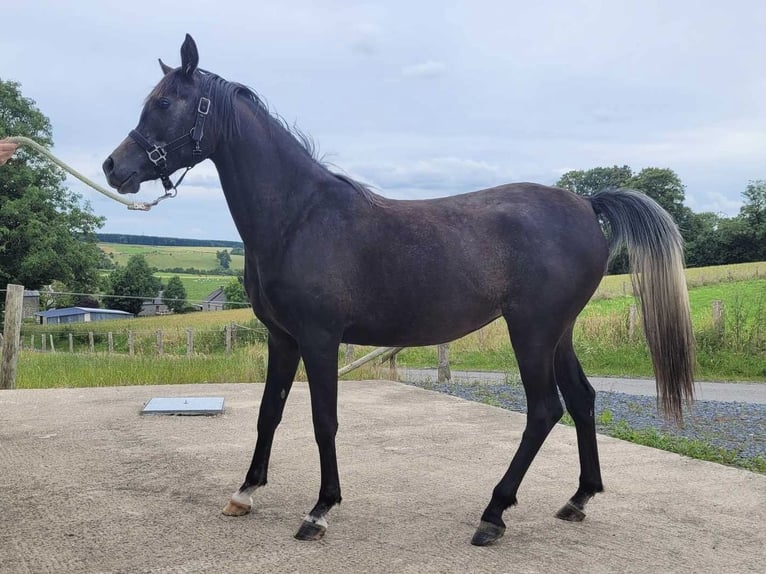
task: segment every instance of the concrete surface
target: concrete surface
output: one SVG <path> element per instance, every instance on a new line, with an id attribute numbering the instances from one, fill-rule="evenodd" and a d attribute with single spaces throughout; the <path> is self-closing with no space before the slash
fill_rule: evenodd
<path id="1" fill-rule="evenodd" d="M 760 382 L 696 382 L 695 386 L 696 400 L 708 401 L 741 402 L 759 404 L 766 404 L 766 383 Z M 645 396 L 656 396 L 656 388 L 654 379 L 635 379 L 611 377 L 589 377 L 589 381 L 597 391 L 606 391 Z M 453 380 L 470 382 L 477 381 L 493 383 L 503 383 L 506 379 L 506 374 L 501 372 L 485 371 L 452 371 Z M 437 369 L 407 369 L 401 368 L 399 372 L 401 380 L 437 380 Z"/>
<path id="2" fill-rule="evenodd" d="M 225 518 L 219 511 L 245 474 L 254 444 L 261 385 L 211 385 L 0 391 L 0 573 L 312 573 L 541 572 L 548 573 L 763 572 L 766 559 L 766 476 L 695 460 L 605 437 L 599 438 L 606 492 L 591 501 L 585 523 L 575 524 L 556 520 L 553 514 L 576 489 L 578 470 L 575 430 L 561 425 L 555 428 L 521 486 L 518 506 L 506 512 L 507 536 L 490 548 L 474 548 L 468 543 L 494 485 L 506 468 L 523 430 L 524 416 L 394 382 L 341 382 L 338 448 L 344 503 L 331 512 L 327 537 L 318 543 L 298 542 L 291 537 L 315 499 L 318 488 L 318 460 L 311 427 L 307 385 L 296 383 L 275 442 L 269 486 L 256 492 L 254 512 L 243 518 Z M 217 417 L 140 416 L 141 405 L 154 396 L 225 396 L 225 414 Z"/>

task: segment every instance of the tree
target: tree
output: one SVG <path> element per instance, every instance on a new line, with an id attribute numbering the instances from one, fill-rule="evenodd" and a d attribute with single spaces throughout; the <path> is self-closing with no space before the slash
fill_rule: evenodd
<path id="1" fill-rule="evenodd" d="M 97 299 L 89 295 L 80 295 L 75 298 L 73 302 L 73 307 L 96 308 L 100 308 L 100 304 Z"/>
<path id="2" fill-rule="evenodd" d="M 183 311 L 187 305 L 187 294 L 183 284 L 179 276 L 176 275 L 171 277 L 168 281 L 167 285 L 163 291 L 163 303 L 171 310 L 177 313 Z"/>
<path id="3" fill-rule="evenodd" d="M 113 296 L 108 300 L 110 308 L 126 311 L 137 315 L 141 310 L 143 301 L 155 298 L 159 293 L 161 286 L 160 280 L 153 276 L 152 270 L 143 255 L 132 255 L 128 261 L 125 267 L 119 267 L 110 274 L 110 287 L 109 294 Z"/>
<path id="4" fill-rule="evenodd" d="M 685 193 L 685 187 L 678 176 L 672 169 L 650 167 L 643 169 L 626 182 L 627 187 L 644 193 L 653 199 L 665 209 L 673 218 L 679 226 L 685 239 L 690 239 L 684 232 L 689 230 L 689 221 L 692 215 L 692 211 L 684 205 Z"/>
<path id="5" fill-rule="evenodd" d="M 578 170 L 570 171 L 561 176 L 555 186 L 568 189 L 580 195 L 589 196 L 597 192 L 608 188 L 625 187 L 627 182 L 633 177 L 632 171 L 630 167 L 626 165 L 620 167 L 615 165 L 611 167 L 599 167 L 586 170 Z"/>
<path id="6" fill-rule="evenodd" d="M 759 261 L 766 260 L 766 181 L 762 180 L 750 181 L 743 194 L 744 202 L 740 210 L 739 218 L 746 228 L 746 233 L 750 238 L 752 250 L 745 261 Z"/>
<path id="7" fill-rule="evenodd" d="M 229 269 L 231 261 L 230 253 L 225 249 L 221 251 L 216 251 L 216 256 L 218 260 L 219 264 L 222 269 Z"/>
<path id="8" fill-rule="evenodd" d="M 243 281 L 242 277 L 238 277 L 231 280 L 224 286 L 223 291 L 226 298 L 226 302 L 224 305 L 224 309 L 235 309 L 245 307 L 248 303 L 248 298 L 243 285 Z"/>
<path id="9" fill-rule="evenodd" d="M 0 171 L 0 284 L 17 283 L 31 289 L 37 289 L 56 280 L 64 282 L 73 292 L 93 292 L 98 282 L 97 270 L 99 254 L 95 232 L 103 223 L 103 219 L 94 215 L 87 203 L 81 205 L 81 197 L 67 190 L 63 184 L 65 177 L 62 171 L 39 156 L 22 149 Z M 34 101 L 22 96 L 18 83 L 0 80 L 0 138 L 7 136 L 27 136 L 46 146 L 52 145 L 52 132 L 49 120 L 35 106 Z"/>

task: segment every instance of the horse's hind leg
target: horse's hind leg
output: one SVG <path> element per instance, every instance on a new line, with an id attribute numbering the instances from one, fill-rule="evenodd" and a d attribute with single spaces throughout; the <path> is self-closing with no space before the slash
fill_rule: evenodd
<path id="1" fill-rule="evenodd" d="M 300 357 L 297 344 L 289 336 L 270 330 L 268 342 L 268 362 L 266 382 L 260 407 L 257 426 L 258 434 L 252 461 L 243 483 L 223 509 L 223 514 L 230 516 L 240 516 L 250 512 L 252 505 L 252 491 L 267 483 L 267 472 L 274 435 L 277 427 L 281 420 L 286 400 L 292 385 Z"/>
<path id="2" fill-rule="evenodd" d="M 570 521 L 582 521 L 585 517 L 584 507 L 596 493 L 603 491 L 597 447 L 594 411 L 595 399 L 595 392 L 587 379 L 575 354 L 572 344 L 572 332 L 570 328 L 563 336 L 556 351 L 554 364 L 557 384 L 563 396 L 567 409 L 574 421 L 577 436 L 581 471 L 579 481 L 579 488 L 569 501 L 555 514 L 559 519 Z"/>
<path id="3" fill-rule="evenodd" d="M 511 332 L 519 334 L 513 343 L 527 400 L 528 409 L 526 427 L 519 447 L 506 473 L 493 491 L 491 500 L 481 517 L 481 522 L 471 541 L 472 544 L 482 546 L 492 543 L 503 535 L 505 528 L 502 515 L 505 510 L 516 503 L 516 493 L 525 474 L 548 434 L 564 413 L 560 402 L 553 373 L 553 359 L 557 336 L 547 333 L 525 333 L 520 324 L 515 327 L 510 318 L 506 317 Z"/>

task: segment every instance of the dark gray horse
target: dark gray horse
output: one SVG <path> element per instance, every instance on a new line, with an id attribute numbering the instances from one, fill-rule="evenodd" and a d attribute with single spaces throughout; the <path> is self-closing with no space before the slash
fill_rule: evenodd
<path id="1" fill-rule="evenodd" d="M 165 75 L 147 98 L 138 125 L 103 164 L 109 183 L 123 193 L 137 193 L 141 182 L 159 178 L 171 189 L 170 173 L 210 158 L 216 166 L 229 208 L 246 248 L 245 283 L 255 314 L 269 330 L 267 377 L 258 420 L 258 435 L 253 458 L 243 483 L 224 508 L 225 515 L 240 516 L 251 510 L 253 490 L 266 484 L 270 450 L 301 357 L 304 361 L 310 388 L 314 431 L 320 454 L 321 478 L 318 500 L 296 534 L 297 539 L 318 539 L 326 532 L 328 511 L 342 500 L 336 456 L 338 347 L 342 342 L 378 346 L 432 345 L 454 340 L 502 316 L 506 320 L 528 402 L 527 425 L 517 451 L 484 512 L 472 542 L 481 546 L 497 540 L 504 532 L 503 512 L 514 503 L 521 480 L 550 430 L 563 415 L 559 390 L 576 425 L 581 469 L 578 490 L 556 516 L 565 520 L 582 521 L 587 500 L 602 489 L 594 421 L 594 392 L 580 366 L 572 345 L 572 325 L 603 277 L 610 249 L 599 222 L 599 214 L 611 230 L 612 246 L 626 244 L 641 301 L 646 334 L 653 361 L 661 404 L 671 417 L 680 418 L 683 403 L 692 399 L 694 356 L 680 234 L 670 216 L 645 195 L 625 190 L 608 190 L 587 198 L 559 189 L 524 182 L 435 200 L 396 201 L 381 197 L 351 179 L 333 173 L 315 159 L 305 139 L 271 115 L 252 90 L 199 69 L 196 44 L 188 35 L 181 48 L 182 65 L 175 70 L 161 63 Z"/>

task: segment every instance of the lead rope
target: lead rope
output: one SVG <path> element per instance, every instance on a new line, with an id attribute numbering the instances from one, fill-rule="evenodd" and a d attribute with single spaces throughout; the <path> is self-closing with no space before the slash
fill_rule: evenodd
<path id="1" fill-rule="evenodd" d="M 177 190 L 168 191 L 163 195 L 151 202 L 134 202 L 110 191 L 102 187 L 66 164 L 55 156 L 44 147 L 32 139 L 22 136 L 9 137 L 5 140 L 19 145 L 29 147 L 41 154 L 73 176 L 100 193 L 114 200 L 127 206 L 128 210 L 147 211 L 164 199 L 175 197 Z M 180 179 L 176 184 L 180 183 Z"/>

